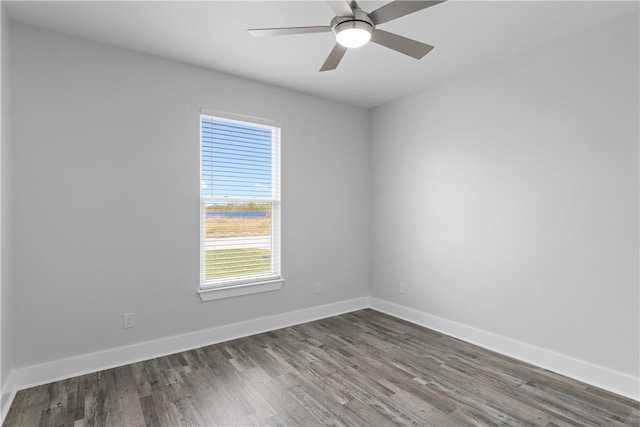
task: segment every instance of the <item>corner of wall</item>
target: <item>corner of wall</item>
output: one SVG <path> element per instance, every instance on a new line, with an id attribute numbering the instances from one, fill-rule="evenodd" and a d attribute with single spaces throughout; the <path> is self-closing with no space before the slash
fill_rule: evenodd
<path id="1" fill-rule="evenodd" d="M 2 98 L 0 104 L 0 252 L 0 424 L 3 422 L 15 395 L 12 372 L 13 364 L 11 354 L 13 333 L 12 318 L 12 263 L 11 204 L 11 106 L 12 102 L 10 78 L 10 22 L 4 3 L 0 3 L 0 31 L 1 35 L 0 56 L 0 77 Z"/>
<path id="2" fill-rule="evenodd" d="M 0 387 L 1 392 L 0 395 L 0 425 L 2 425 L 8 413 L 16 394 L 16 391 L 14 385 L 14 377 L 11 373 L 9 376 Z"/>

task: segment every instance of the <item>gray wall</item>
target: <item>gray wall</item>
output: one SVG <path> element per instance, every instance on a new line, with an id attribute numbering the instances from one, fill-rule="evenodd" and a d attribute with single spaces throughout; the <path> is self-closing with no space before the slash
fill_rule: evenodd
<path id="1" fill-rule="evenodd" d="M 6 386 L 12 367 L 13 329 L 12 278 L 12 233 L 11 220 L 12 216 L 11 199 L 11 98 L 10 71 L 10 22 L 4 8 L 4 4 L 0 4 L 1 34 L 1 127 L 0 158 L 0 392 L 0 414 L 5 412 L 9 393 Z"/>
<path id="2" fill-rule="evenodd" d="M 638 377 L 638 174 L 638 17 L 636 13 L 531 51 L 368 112 L 364 110 L 275 87 L 20 25 L 12 24 L 12 61 L 5 61 L 6 27 L 3 20 L 2 191 L 2 379 L 11 369 L 368 295 L 380 298 Z M 283 269 L 287 281 L 281 291 L 202 303 L 195 293 L 198 286 L 198 112 L 203 107 L 283 122 Z M 136 312 L 136 328 L 123 331 L 121 314 Z M 5 91 L 7 71 L 12 73 L 12 111 Z M 315 296 L 312 284 L 321 279 L 324 293 Z M 407 283 L 407 295 L 399 294 L 400 281 Z"/>
<path id="3" fill-rule="evenodd" d="M 638 201 L 639 158 L 638 13 L 634 13 L 415 94 L 372 111 L 371 264 L 371 295 L 425 312 L 638 377 L 639 344 Z M 407 283 L 406 295 L 399 294 L 400 281 Z"/>
<path id="4" fill-rule="evenodd" d="M 14 195 L 15 351 L 15 367 L 20 367 L 363 296 L 368 295 L 368 114 L 365 110 L 242 79 L 53 33 L 15 23 L 13 29 L 14 142 Z M 283 275 L 287 280 L 280 291 L 202 303 L 197 295 L 199 276 L 199 108 L 204 108 L 269 119 L 282 122 Z M 123 330 L 121 315 L 126 312 L 136 312 L 136 328 Z M 320 279 L 324 292 L 314 295 L 313 286 Z"/>

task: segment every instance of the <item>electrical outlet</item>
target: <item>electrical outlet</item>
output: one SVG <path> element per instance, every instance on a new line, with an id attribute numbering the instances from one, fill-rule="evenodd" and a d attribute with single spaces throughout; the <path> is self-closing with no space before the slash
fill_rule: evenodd
<path id="1" fill-rule="evenodd" d="M 406 294 L 406 284 L 404 282 L 400 282 L 400 286 L 399 290 L 400 294 Z"/>
<path id="2" fill-rule="evenodd" d="M 322 286 L 321 282 L 316 282 L 315 285 L 315 292 L 316 294 L 320 294 L 322 291 Z"/>
<path id="3" fill-rule="evenodd" d="M 135 313 L 127 313 L 123 314 L 123 329 L 132 328 L 135 326 Z"/>

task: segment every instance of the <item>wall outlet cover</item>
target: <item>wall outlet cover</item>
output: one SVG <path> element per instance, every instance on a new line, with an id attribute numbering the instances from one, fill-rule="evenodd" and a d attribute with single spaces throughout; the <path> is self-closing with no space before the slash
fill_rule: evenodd
<path id="1" fill-rule="evenodd" d="M 135 326 L 135 313 L 127 313 L 123 314 L 123 329 L 132 328 Z"/>

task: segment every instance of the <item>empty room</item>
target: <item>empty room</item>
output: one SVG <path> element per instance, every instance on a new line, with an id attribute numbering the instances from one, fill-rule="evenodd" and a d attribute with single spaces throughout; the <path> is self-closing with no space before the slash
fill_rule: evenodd
<path id="1" fill-rule="evenodd" d="M 639 1 L 301 1 L 7 1 L 1 0 L 0 281 L 0 424 L 4 426 L 400 426 L 640 426 L 640 5 Z"/>

